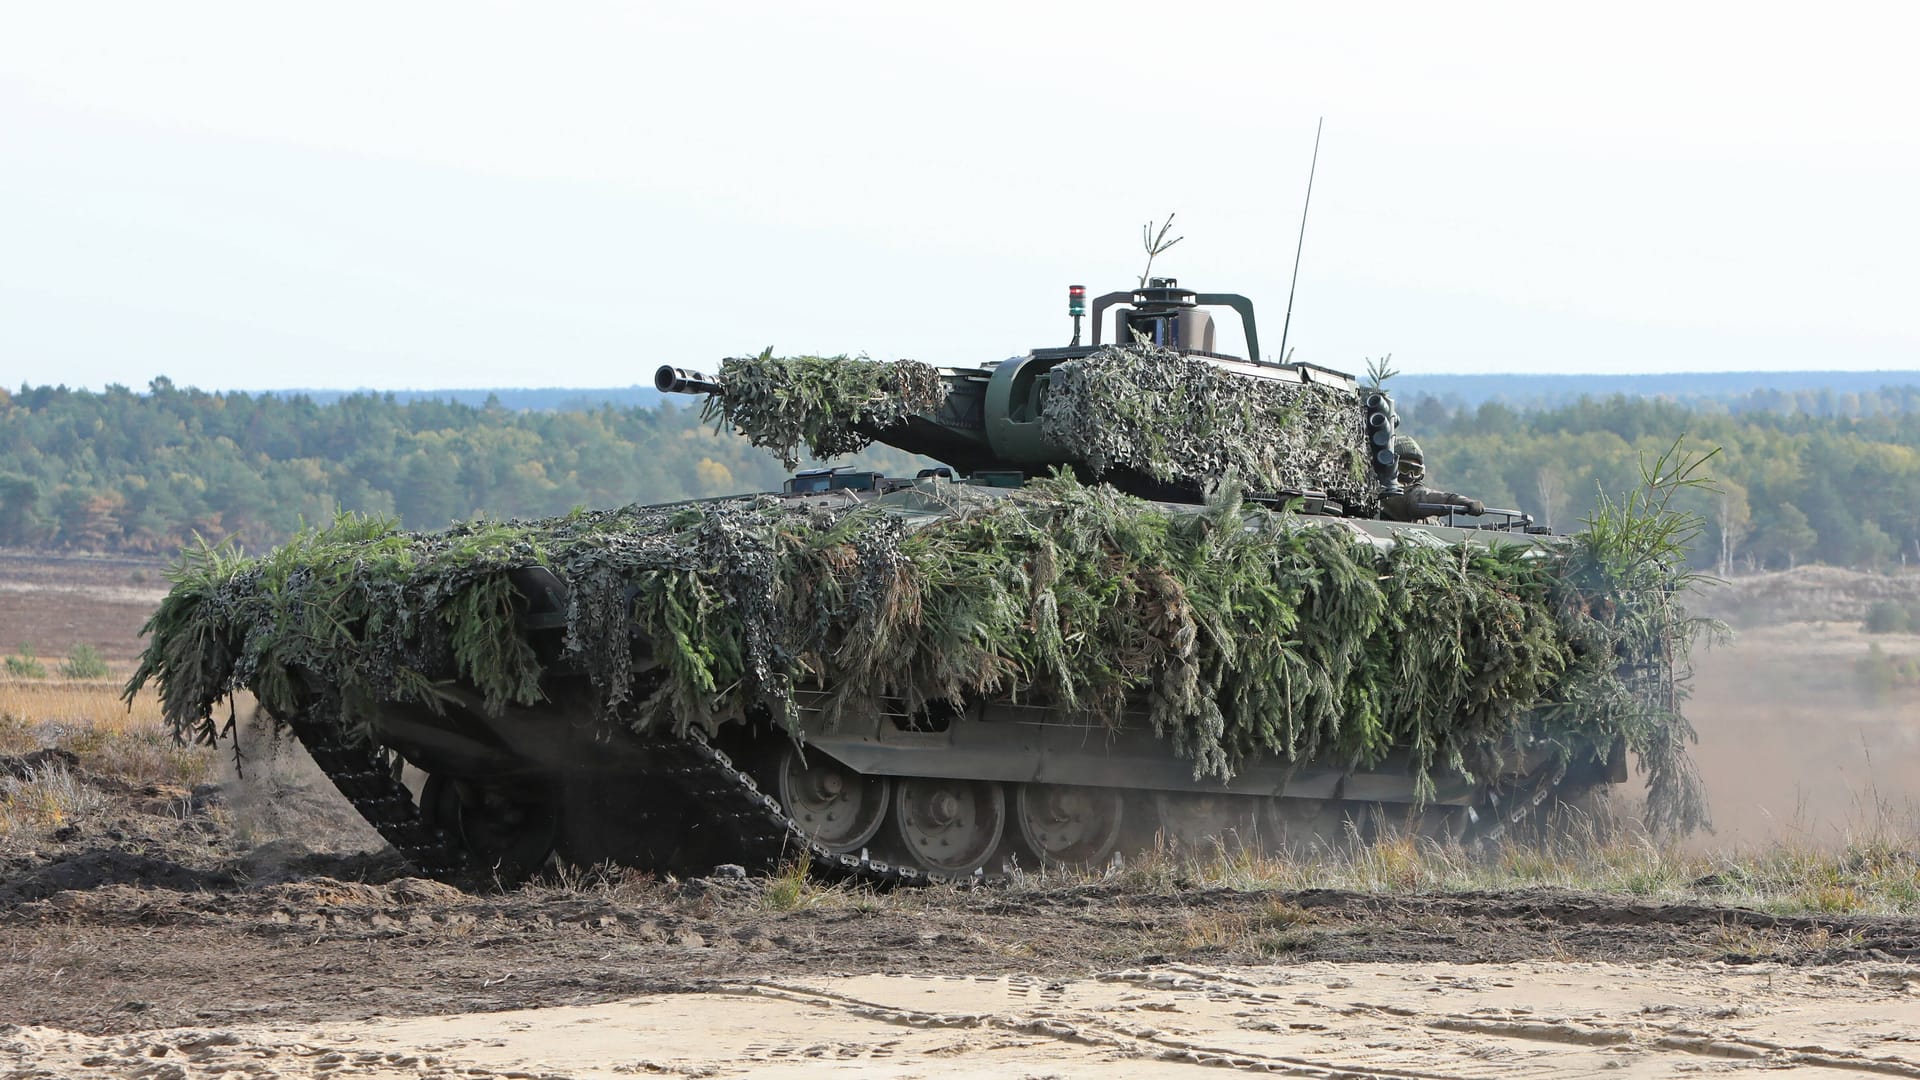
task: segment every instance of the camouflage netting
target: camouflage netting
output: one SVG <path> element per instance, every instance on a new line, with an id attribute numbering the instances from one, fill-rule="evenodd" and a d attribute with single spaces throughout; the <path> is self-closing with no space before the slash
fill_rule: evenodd
<path id="1" fill-rule="evenodd" d="M 1095 475 L 1126 467 L 1165 482 L 1205 488 L 1211 480 L 1232 476 L 1255 492 L 1319 490 L 1362 512 L 1378 503 L 1377 485 L 1367 464 L 1363 410 L 1356 394 L 1342 387 L 1239 376 L 1202 360 L 1150 345 L 1113 347 L 1088 357 L 1055 365 L 1041 417 L 1042 429 L 1052 442 L 1086 463 Z"/>
<path id="2" fill-rule="evenodd" d="M 311 685 L 327 686 L 351 719 L 379 699 L 435 703 L 437 684 L 458 679 L 494 705 L 540 702 L 549 679 L 572 674 L 594 685 L 602 722 L 647 732 L 713 727 L 755 714 L 794 724 L 796 687 L 826 687 L 828 713 L 872 708 L 883 695 L 921 702 L 1002 698 L 1041 703 L 1108 724 L 1148 723 L 1201 775 L 1226 776 L 1253 754 L 1365 765 L 1408 747 L 1424 777 L 1435 764 L 1476 771 L 1531 732 L 1565 747 L 1624 738 L 1646 765 L 1656 820 L 1685 827 L 1702 813 L 1685 749 L 1691 733 L 1677 709 L 1694 624 L 1676 604 L 1677 565 L 1628 559 L 1578 538 L 1558 550 L 1406 542 L 1385 550 L 1350 525 L 1245 506 L 1229 493 L 1209 507 L 1178 513 L 1059 476 L 1001 496 L 946 484 L 911 494 L 929 514 L 849 502 L 804 510 L 765 496 L 694 505 L 582 512 L 549 521 L 467 525 L 436 534 L 401 533 L 388 521 L 347 518 L 254 560 L 215 548 L 189 552 L 147 628 L 152 637 L 127 693 L 154 681 L 177 734 L 214 739 L 216 703 L 244 687 L 281 718 L 306 706 Z M 572 589 L 563 656 L 549 672 L 521 634 L 508 570 L 547 565 Z"/>
<path id="3" fill-rule="evenodd" d="M 798 448 L 804 445 L 816 460 L 857 452 L 872 443 L 867 431 L 883 429 L 916 412 L 935 412 L 945 400 L 948 390 L 935 367 L 914 361 L 886 362 L 844 357 L 772 357 L 770 349 L 757 357 L 725 359 L 717 378 L 724 390 L 707 398 L 702 419 L 723 422 L 746 436 L 753 445 L 775 451 L 790 470 L 799 462 Z"/>

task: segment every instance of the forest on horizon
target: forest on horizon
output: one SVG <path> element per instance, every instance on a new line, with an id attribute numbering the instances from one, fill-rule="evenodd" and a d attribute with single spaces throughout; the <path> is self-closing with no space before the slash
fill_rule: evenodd
<path id="1" fill-rule="evenodd" d="M 1753 412 L 1801 412 L 1818 416 L 1861 416 L 1883 411 L 1914 411 L 1920 404 L 1911 396 L 1883 395 L 1885 389 L 1920 385 L 1920 371 L 1824 371 L 1804 370 L 1618 374 L 1431 374 L 1409 370 L 1394 377 L 1396 394 L 1406 400 L 1431 395 L 1456 409 L 1491 402 L 1531 411 L 1577 403 L 1583 397 L 1633 396 L 1669 398 L 1706 411 Z M 300 388 L 258 391 L 285 398 L 304 396 L 324 405 L 355 394 L 391 397 L 398 402 L 437 401 L 482 406 L 491 401 L 513 410 L 591 411 L 606 403 L 616 406 L 657 406 L 665 396 L 651 384 L 616 387 L 473 387 L 382 391 Z"/>
<path id="2" fill-rule="evenodd" d="M 644 405 L 580 402 L 566 409 L 515 410 L 495 400 L 476 405 L 439 399 L 353 393 L 325 403 L 297 394 L 200 391 L 157 378 L 144 393 L 117 386 L 101 392 L 42 386 L 0 391 L 0 547 L 167 555 L 196 535 L 262 550 L 342 510 L 398 517 L 408 528 L 433 529 L 464 518 L 548 516 L 569 510 L 777 489 L 786 472 L 774 457 L 700 421 L 697 400 Z M 1712 468 L 1722 491 L 1688 495 L 1708 525 L 1695 562 L 1727 571 L 1789 566 L 1808 561 L 1871 568 L 1920 562 L 1920 386 L 1889 386 L 1866 391 L 1785 390 L 1765 409 L 1618 394 L 1536 409 L 1401 391 L 1402 429 L 1422 440 L 1433 485 L 1525 511 L 1565 532 L 1578 527 L 1601 491 L 1619 495 L 1637 483 L 1640 462 L 1683 438 L 1691 448 L 1721 448 Z M 877 446 L 856 460 L 865 466 L 907 476 L 924 461 Z"/>

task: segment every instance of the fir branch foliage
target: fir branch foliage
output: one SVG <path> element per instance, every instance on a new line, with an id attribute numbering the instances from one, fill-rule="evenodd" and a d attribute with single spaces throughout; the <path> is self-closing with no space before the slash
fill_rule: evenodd
<path id="1" fill-rule="evenodd" d="M 935 367 L 910 360 L 887 362 L 845 357 L 774 357 L 770 348 L 756 357 L 724 359 L 717 379 L 721 391 L 708 397 L 701 418 L 718 426 L 732 426 L 754 445 L 776 452 L 789 470 L 798 464 L 801 445 L 817 460 L 854 453 L 871 444 L 875 433 L 899 423 L 915 412 L 934 412 L 944 403 L 948 390 Z"/>
<path id="2" fill-rule="evenodd" d="M 1558 722 L 1573 728 L 1619 736 L 1636 755 L 1647 778 L 1649 824 L 1657 829 L 1684 831 L 1711 825 L 1704 790 L 1686 747 L 1697 738 L 1681 709 L 1689 693 L 1691 648 L 1698 640 L 1724 640 L 1730 633 L 1723 622 L 1689 615 L 1683 603 L 1691 590 L 1713 580 L 1687 569 L 1687 554 L 1707 525 L 1699 514 L 1679 508 L 1678 501 L 1691 491 L 1717 491 L 1708 469 L 1720 450 L 1689 448 L 1683 436 L 1650 460 L 1641 460 L 1641 485 L 1619 498 L 1602 490 L 1582 532 L 1576 535 L 1554 601 L 1571 648 L 1571 677 L 1553 714 Z"/>
<path id="3" fill-rule="evenodd" d="M 549 521 L 466 525 L 441 533 L 401 533 L 387 520 L 345 517 L 258 560 L 204 545 L 184 555 L 128 694 L 153 681 L 178 734 L 212 738 L 214 704 L 244 686 L 280 717 L 325 696 L 354 717 L 381 699 L 429 705 L 460 694 L 491 709 L 536 703 L 563 677 L 590 681 L 599 723 L 647 731 L 709 730 L 756 715 L 795 725 L 800 690 L 815 692 L 829 716 L 865 714 L 885 696 L 917 709 L 935 702 L 1005 700 L 1035 703 L 1099 725 L 1149 724 L 1200 776 L 1227 777 L 1252 758 L 1369 766 L 1404 748 L 1423 784 L 1439 766 L 1481 774 L 1509 748 L 1542 738 L 1565 747 L 1624 738 L 1649 765 L 1657 790 L 1680 798 L 1668 824 L 1687 825 L 1685 727 L 1673 664 L 1697 622 L 1686 618 L 1669 545 L 1685 537 L 1666 502 L 1631 496 L 1585 538 L 1549 545 L 1445 543 L 1414 529 L 1391 545 L 1349 524 L 1246 505 L 1228 484 L 1207 507 L 1173 510 L 1060 474 L 1009 492 L 933 483 L 874 502 L 749 497 L 698 504 L 577 513 Z M 546 669 L 526 638 L 510 572 L 534 564 L 551 569 L 570 589 L 564 649 Z"/>

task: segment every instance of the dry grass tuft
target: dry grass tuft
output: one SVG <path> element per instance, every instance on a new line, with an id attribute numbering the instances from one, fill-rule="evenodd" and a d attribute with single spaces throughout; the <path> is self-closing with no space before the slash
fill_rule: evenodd
<path id="1" fill-rule="evenodd" d="M 612 862 L 603 862 L 589 866 L 577 866 L 559 862 L 545 869 L 530 883 L 520 886 L 521 890 L 574 899 L 593 899 L 621 907 L 657 910 L 671 906 L 676 900 L 677 881 L 669 877 L 664 878 L 651 872 L 622 866 Z"/>
<path id="2" fill-rule="evenodd" d="M 1092 885 L 1140 894 L 1171 895 L 1205 889 L 1283 893 L 1309 889 L 1338 889 L 1377 895 L 1426 895 L 1545 888 L 1632 898 L 1651 903 L 1708 903 L 1748 907 L 1776 914 L 1863 914 L 1920 915 L 1920 820 L 1902 824 L 1881 815 L 1836 846 L 1784 841 L 1760 848 L 1699 852 L 1656 838 L 1639 829 L 1574 830 L 1550 842 L 1510 843 L 1488 853 L 1412 836 L 1387 836 L 1366 842 L 1356 833 L 1289 856 L 1222 848 L 1210 854 L 1185 852 L 1163 843 L 1115 868 L 1087 871 L 1057 869 L 1015 875 L 1009 888 L 1016 893 Z M 1262 928 L 1226 926 L 1195 929 L 1200 938 L 1248 939 Z"/>
<path id="3" fill-rule="evenodd" d="M 161 720 L 159 705 L 152 694 L 141 694 L 131 711 L 119 698 L 119 686 L 106 680 L 0 680 L 0 756 L 21 756 L 43 748 L 70 751 L 78 761 L 78 771 L 88 776 L 120 781 L 136 789 L 165 787 L 189 788 L 212 777 L 217 759 L 212 749 L 175 744 Z M 53 765 L 26 770 L 23 775 L 0 775 L 0 839 L 35 841 L 89 815 L 112 811 L 110 794 L 63 766 Z"/>
<path id="4" fill-rule="evenodd" d="M 108 809 L 110 801 L 104 793 L 80 781 L 66 767 L 54 765 L 28 770 L 23 777 L 0 773 L 0 838 L 38 837 L 84 817 Z"/>
<path id="5" fill-rule="evenodd" d="M 869 887 L 845 882 L 822 882 L 811 874 L 811 856 L 803 852 L 799 858 L 787 862 L 766 878 L 756 879 L 760 888 L 759 907 L 770 912 L 785 912 L 821 908 L 872 912 L 893 906 L 897 911 L 896 898 L 908 900 L 911 904 L 940 903 L 935 897 L 951 898 L 958 888 L 953 886 L 923 890 L 901 890 L 887 894 L 879 893 Z M 908 898 L 903 894 L 921 891 L 929 895 Z"/>
<path id="6" fill-rule="evenodd" d="M 204 747 L 178 745 L 169 734 L 156 696 L 149 692 L 138 695 L 130 707 L 120 699 L 120 685 L 108 680 L 0 680 L 0 755 L 18 755 L 45 748 L 65 749 L 78 756 L 83 771 L 124 781 L 135 786 L 163 785 L 189 788 L 210 779 L 215 772 L 216 753 Z"/>
<path id="7" fill-rule="evenodd" d="M 150 692 L 138 695 L 130 708 L 120 698 L 121 684 L 113 680 L 18 680 L 0 679 L 0 715 L 7 715 L 37 724 L 83 726 L 111 732 L 132 728 L 160 728 L 163 724 L 159 698 Z"/>
<path id="8" fill-rule="evenodd" d="M 1273 957 L 1307 948 L 1317 940 L 1318 915 L 1279 896 L 1266 897 L 1253 911 L 1190 912 L 1185 916 L 1180 944 L 1187 951 L 1215 951 Z"/>
<path id="9" fill-rule="evenodd" d="M 800 858 L 789 862 L 767 877 L 763 883 L 760 896 L 760 906 L 769 911 L 788 912 L 815 905 L 826 890 L 810 876 L 811 860 L 804 852 Z"/>

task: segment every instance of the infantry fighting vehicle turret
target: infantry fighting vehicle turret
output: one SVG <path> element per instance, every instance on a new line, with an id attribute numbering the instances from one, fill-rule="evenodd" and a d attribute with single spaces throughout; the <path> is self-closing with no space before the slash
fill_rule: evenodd
<path id="1" fill-rule="evenodd" d="M 1362 391 L 1353 375 L 1312 364 L 1262 362 L 1252 301 L 1238 294 L 1197 292 L 1180 287 L 1174 278 L 1154 278 L 1146 288 L 1102 295 L 1093 300 L 1091 342 L 1083 345 L 1080 321 L 1087 313 L 1083 287 L 1073 286 L 1068 300 L 1074 323 L 1073 343 L 982 366 L 940 368 L 945 400 L 937 409 L 902 416 L 889 423 L 855 422 L 854 427 L 871 440 L 937 460 L 958 477 L 1002 487 L 1064 467 L 1141 498 L 1197 504 L 1212 480 L 1202 459 L 1173 479 L 1126 464 L 1091 470 L 1083 449 L 1054 439 L 1045 418 L 1056 367 L 1108 354 L 1117 343 L 1199 362 L 1203 367 L 1181 365 L 1187 372 L 1206 370 L 1224 376 L 1215 386 L 1243 380 L 1270 385 L 1282 399 L 1295 386 L 1337 391 L 1362 429 L 1317 433 L 1367 466 L 1359 476 L 1310 476 L 1321 486 L 1251 492 L 1256 499 L 1273 502 L 1295 499 L 1306 513 L 1376 518 L 1380 495 L 1398 493 L 1393 438 L 1397 420 L 1390 397 L 1379 389 Z M 884 479 L 863 471 L 824 469 L 801 474 L 788 484 L 788 492 L 884 486 Z M 654 385 L 665 394 L 721 394 L 724 388 L 711 375 L 668 365 L 657 369 Z M 1217 313 L 1224 309 L 1238 316 L 1249 356 L 1244 358 L 1217 351 Z M 1523 532 L 1533 523 L 1518 511 L 1496 510 L 1469 526 Z M 1454 516 L 1457 507 L 1439 503 L 1426 508 L 1434 514 Z M 1102 344 L 1111 323 L 1111 344 Z"/>
<path id="2" fill-rule="evenodd" d="M 997 692 L 942 697 L 899 684 L 851 694 L 827 677 L 875 618 L 858 597 L 811 598 L 818 621 L 845 620 L 832 648 L 758 644 L 742 606 L 764 602 L 791 626 L 801 608 L 777 575 L 802 572 L 748 544 L 727 558 L 663 556 L 666 534 L 735 543 L 724 502 L 628 511 L 655 532 L 638 541 L 598 518 L 563 559 L 549 546 L 481 545 L 478 525 L 431 537 L 374 536 L 364 542 L 443 552 L 470 543 L 485 566 L 454 581 L 400 577 L 391 593 L 362 582 L 375 559 L 357 550 L 324 573 L 360 605 L 325 628 L 332 645 L 304 653 L 249 636 L 310 615 L 241 618 L 269 567 L 220 567 L 161 611 L 143 675 L 160 680 L 176 724 L 204 723 L 216 695 L 250 686 L 377 829 L 427 872 L 522 875 L 555 858 L 694 874 L 728 862 L 761 869 L 806 855 L 816 869 L 884 881 L 966 877 L 1051 864 L 1100 865 L 1162 837 L 1186 844 L 1302 845 L 1400 828 L 1465 842 L 1495 836 L 1551 798 L 1625 779 L 1623 736 L 1601 724 L 1589 740 L 1533 740 L 1521 721 L 1492 754 L 1468 763 L 1410 744 L 1366 751 L 1252 752 L 1212 761 L 1179 751 L 1156 668 L 1191 658 L 1139 659 L 1140 676 L 1100 708 L 1070 707 L 1072 673 L 1045 681 L 1000 680 Z M 1382 561 L 1403 544 L 1463 553 L 1504 550 L 1513 566 L 1565 546 L 1514 510 L 1406 524 L 1381 519 L 1382 500 L 1396 495 L 1395 412 L 1385 392 L 1318 365 L 1262 362 L 1252 303 L 1159 280 L 1093 299 L 1091 341 L 1080 343 L 1085 290 L 1072 290 L 1073 343 L 977 367 L 949 367 L 892 410 L 850 410 L 842 431 L 938 461 L 906 478 L 844 468 L 806 469 L 751 506 L 811 529 L 860 511 L 886 517 L 888 545 L 845 543 L 843 563 L 894 559 L 910 537 L 1051 484 L 1107 485 L 1172 519 L 1237 496 L 1273 512 L 1245 529 L 1328 529 Z M 746 427 L 744 394 L 787 403 L 787 388 L 746 385 L 761 369 L 732 360 L 713 374 L 662 366 L 655 381 L 663 392 L 710 395 L 714 415 Z M 660 639 L 654 604 L 709 604 L 676 634 L 747 620 L 710 652 L 735 652 L 734 685 L 706 685 L 683 670 L 703 653 Z M 487 603 L 513 625 L 424 646 L 412 641 L 487 581 L 504 583 Z M 662 577 L 620 576 L 615 558 L 650 544 L 681 592 L 648 591 Z M 479 685 L 487 662 L 518 665 L 530 681 L 510 691 Z M 1413 731 L 1447 718 L 1390 716 L 1391 706 L 1352 691 L 1353 704 Z M 1215 320 L 1237 315 L 1248 355 L 1223 354 Z M 365 650 L 358 667 L 326 671 L 340 648 Z M 1045 636 L 1050 616 L 1038 609 L 1014 630 Z M 1273 688 L 1238 688 L 1243 700 L 1293 701 Z M 730 583 L 764 571 L 765 596 Z M 383 595 L 426 615 L 388 617 Z M 403 782 L 403 764 L 426 775 L 418 794 Z M 1501 701 L 1480 702 L 1475 716 L 1501 715 Z M 1016 556 L 1011 573 L 1033 572 L 1031 556 Z M 873 362 L 812 360 L 818 370 Z M 1123 592 L 1103 604 L 1148 604 Z M 1006 655 L 1044 651 L 1016 642 Z"/>

